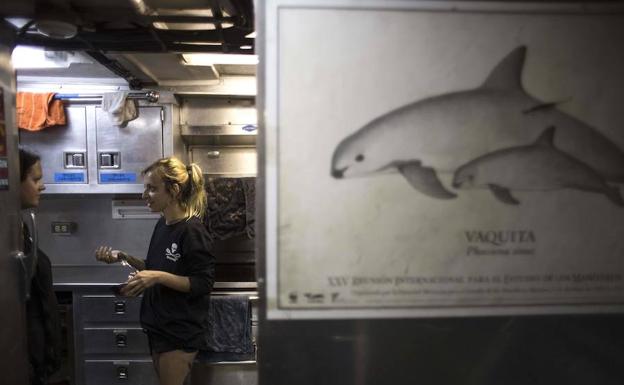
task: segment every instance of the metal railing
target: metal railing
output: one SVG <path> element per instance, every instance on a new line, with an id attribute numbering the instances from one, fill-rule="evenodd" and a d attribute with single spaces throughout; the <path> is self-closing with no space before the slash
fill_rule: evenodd
<path id="1" fill-rule="evenodd" d="M 72 93 L 58 93 L 54 95 L 54 99 L 66 101 L 82 102 L 89 101 L 98 101 L 102 99 L 103 95 L 101 94 L 94 94 Z M 159 99 L 159 92 L 155 91 L 146 91 L 142 92 L 129 92 L 127 96 L 128 99 L 146 100 L 150 102 L 157 102 Z"/>

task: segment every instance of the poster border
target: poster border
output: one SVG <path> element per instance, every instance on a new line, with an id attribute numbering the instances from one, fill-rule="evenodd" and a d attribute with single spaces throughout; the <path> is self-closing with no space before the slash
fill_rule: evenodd
<path id="1" fill-rule="evenodd" d="M 260 89 L 258 105 L 263 107 L 264 112 L 261 123 L 264 138 L 260 158 L 262 171 L 258 175 L 264 178 L 264 202 L 259 202 L 264 208 L 263 226 L 264 230 L 264 244 L 257 249 L 263 261 L 264 280 L 259 283 L 265 289 L 266 319 L 350 319 L 373 318 L 412 318 L 460 316 L 488 316 L 589 313 L 624 313 L 624 302 L 593 302 L 568 304 L 564 302 L 537 304 L 523 304 L 441 305 L 350 306 L 341 308 L 331 307 L 286 307 L 281 304 L 279 275 L 280 259 L 278 244 L 280 203 L 279 196 L 279 152 L 280 61 L 280 14 L 286 10 L 397 10 L 435 12 L 517 14 L 564 14 L 575 15 L 624 14 L 624 4 L 558 2 L 554 3 L 426 1 L 395 1 L 319 0 L 313 1 L 291 0 L 265 0 L 261 28 L 265 35 L 261 37 L 259 76 Z"/>

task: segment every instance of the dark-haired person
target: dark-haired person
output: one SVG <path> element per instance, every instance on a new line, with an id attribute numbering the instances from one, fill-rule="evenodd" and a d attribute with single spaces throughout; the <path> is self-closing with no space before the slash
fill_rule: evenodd
<path id="1" fill-rule="evenodd" d="M 30 366 L 31 385 L 44 385 L 48 383 L 48 376 L 60 368 L 60 351 L 61 341 L 60 324 L 57 307 L 57 301 L 52 284 L 51 262 L 47 255 L 40 250 L 37 250 L 37 262 L 31 283 L 30 296 L 26 304 L 27 316 L 28 346 Z M 38 207 L 41 193 L 45 188 L 42 179 L 42 170 L 40 158 L 36 155 L 20 148 L 20 176 L 21 182 L 20 189 L 21 209 L 32 209 Z M 32 252 L 32 239 L 27 227 L 23 225 L 24 239 L 24 252 L 27 254 Z"/>
<path id="2" fill-rule="evenodd" d="M 163 213 L 156 224 L 145 260 L 130 256 L 123 252 L 102 246 L 96 250 L 96 259 L 108 263 L 125 260 L 139 270 L 120 292 L 124 295 L 133 296 L 143 294 L 141 309 L 141 323 L 147 334 L 155 369 L 161 385 L 182 385 L 191 368 L 192 363 L 198 351 L 205 347 L 205 335 L 207 330 L 209 297 L 214 283 L 215 271 L 215 258 L 210 252 L 212 241 L 201 220 L 205 211 L 206 201 L 202 171 L 196 164 L 186 166 L 176 158 L 163 158 L 153 163 L 143 171 L 144 187 L 143 197 L 151 211 Z"/>

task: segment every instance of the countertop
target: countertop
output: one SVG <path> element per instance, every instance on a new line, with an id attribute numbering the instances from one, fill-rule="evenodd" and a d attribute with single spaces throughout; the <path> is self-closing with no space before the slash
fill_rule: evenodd
<path id="1" fill-rule="evenodd" d="M 109 286 L 125 282 L 128 278 L 128 276 L 132 270 L 127 267 L 119 265 L 113 265 L 91 266 L 86 265 L 80 266 L 67 265 L 65 266 L 52 266 L 53 282 L 54 286 L 60 288 L 70 286 Z"/>
<path id="2" fill-rule="evenodd" d="M 80 288 L 90 288 L 109 287 L 126 281 L 129 274 L 134 270 L 125 266 L 116 264 L 114 265 L 59 265 L 52 267 L 53 281 L 54 288 L 58 290 L 70 290 Z M 258 288 L 256 282 L 216 282 L 213 288 L 221 290 L 235 290 L 254 291 Z"/>

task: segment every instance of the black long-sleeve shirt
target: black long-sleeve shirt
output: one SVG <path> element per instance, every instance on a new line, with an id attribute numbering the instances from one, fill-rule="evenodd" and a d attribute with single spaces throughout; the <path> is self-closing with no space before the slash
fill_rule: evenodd
<path id="1" fill-rule="evenodd" d="M 47 376 L 59 369 L 61 362 L 61 338 L 60 319 L 57 307 L 57 300 L 53 288 L 51 264 L 49 257 L 42 251 L 38 249 L 37 265 L 32 278 L 30 290 L 30 297 L 26 303 L 28 342 L 31 384 L 36 385 L 47 383 Z M 31 238 L 27 227 L 23 225 L 24 247 L 24 253 L 31 253 L 33 247 Z"/>
<path id="2" fill-rule="evenodd" d="M 176 275 L 189 277 L 190 283 L 190 292 L 186 293 L 174 290 L 158 283 L 144 291 L 141 308 L 141 324 L 147 331 L 167 340 L 175 346 L 179 347 L 203 349 L 205 344 L 205 334 L 208 327 L 208 315 L 209 297 L 215 280 L 215 258 L 211 253 L 212 241 L 204 226 L 198 218 L 194 217 L 184 220 L 168 226 L 163 217 L 157 222 L 151 239 L 146 261 L 146 269 L 164 271 Z"/>

